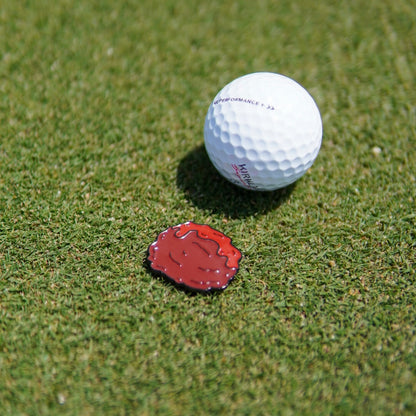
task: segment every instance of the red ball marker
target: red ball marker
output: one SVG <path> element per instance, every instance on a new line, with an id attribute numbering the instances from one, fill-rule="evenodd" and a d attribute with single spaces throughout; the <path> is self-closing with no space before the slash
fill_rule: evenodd
<path id="1" fill-rule="evenodd" d="M 189 289 L 204 292 L 215 290 L 224 290 L 229 284 L 239 269 L 239 262 L 242 256 L 240 251 L 233 245 L 230 238 L 207 225 L 203 225 L 189 222 L 168 228 L 159 235 L 156 240 L 149 246 L 147 259 L 152 270 L 166 277 L 172 281 Z"/>

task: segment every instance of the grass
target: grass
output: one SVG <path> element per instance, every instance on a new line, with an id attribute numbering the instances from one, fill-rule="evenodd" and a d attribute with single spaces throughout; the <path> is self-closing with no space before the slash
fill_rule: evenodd
<path id="1" fill-rule="evenodd" d="M 415 8 L 406 0 L 332 1 L 169 1 L 28 0 L 3 3 L 0 9 L 0 402 L 1 415 L 232 415 L 412 415 L 416 414 L 415 220 L 416 46 Z M 218 90 L 238 75 L 263 70 L 282 73 L 296 79 L 313 94 L 324 120 L 324 139 L 320 154 L 309 173 L 285 191 L 261 194 L 242 191 L 225 182 L 212 168 L 203 148 L 203 123 L 208 106 Z M 147 247 L 165 227 L 189 220 L 209 224 L 230 236 L 244 255 L 239 273 L 225 292 L 211 296 L 190 295 L 152 276 L 143 265 Z"/>

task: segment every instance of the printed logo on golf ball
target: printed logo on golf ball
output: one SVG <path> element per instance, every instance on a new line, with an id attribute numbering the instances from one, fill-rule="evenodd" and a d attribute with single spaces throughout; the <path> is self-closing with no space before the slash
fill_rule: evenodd
<path id="1" fill-rule="evenodd" d="M 288 186 L 304 175 L 316 159 L 321 146 L 323 129 L 319 109 L 308 91 L 295 81 L 283 75 L 266 72 L 258 72 L 237 78 L 222 89 L 212 101 L 205 119 L 204 132 L 205 147 L 211 161 L 220 174 L 234 184 L 249 190 L 270 191 Z"/>

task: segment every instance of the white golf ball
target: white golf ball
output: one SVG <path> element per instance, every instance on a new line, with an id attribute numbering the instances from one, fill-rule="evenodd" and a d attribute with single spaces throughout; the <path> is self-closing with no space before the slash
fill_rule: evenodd
<path id="1" fill-rule="evenodd" d="M 322 122 L 319 110 L 311 95 L 299 84 L 286 76 L 267 72 L 260 72 L 246 75 L 236 79 L 224 87 L 217 95 L 209 107 L 205 122 L 204 131 L 205 147 L 211 161 L 220 174 L 234 184 L 247 189 L 261 191 L 268 191 L 282 188 L 296 181 L 310 168 L 318 154 L 322 139 Z"/>

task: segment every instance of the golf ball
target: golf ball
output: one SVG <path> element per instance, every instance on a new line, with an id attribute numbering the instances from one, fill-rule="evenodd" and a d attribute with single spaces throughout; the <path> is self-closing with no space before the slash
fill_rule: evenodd
<path id="1" fill-rule="evenodd" d="M 206 150 L 211 161 L 220 174 L 234 184 L 250 190 L 269 191 L 285 187 L 300 178 L 311 167 L 320 149 L 322 138 L 322 122 L 319 110 L 311 95 L 298 83 L 283 75 L 266 72 L 259 72 L 240 77 L 225 86 L 216 96 L 209 107 L 204 126 L 204 137 Z"/>

